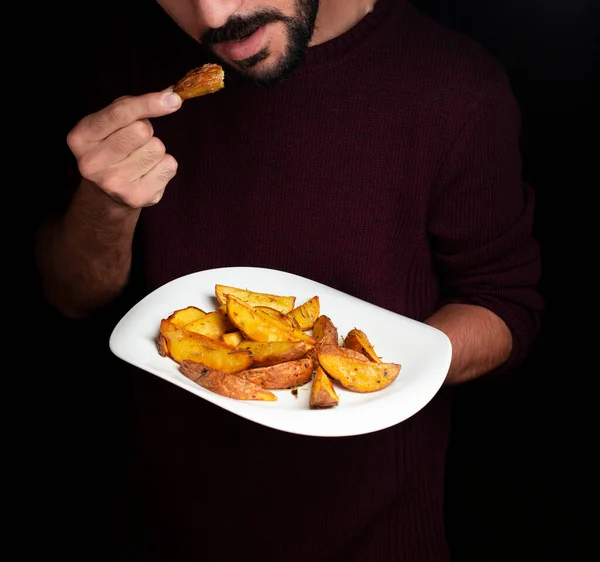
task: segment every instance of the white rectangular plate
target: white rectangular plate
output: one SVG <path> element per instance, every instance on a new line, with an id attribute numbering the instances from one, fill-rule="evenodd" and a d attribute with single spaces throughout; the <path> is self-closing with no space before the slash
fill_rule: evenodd
<path id="1" fill-rule="evenodd" d="M 117 357 L 235 414 L 271 428 L 303 435 L 320 436 L 348 436 L 374 432 L 404 421 L 425 406 L 439 390 L 446 376 L 451 357 L 451 343 L 444 333 L 425 324 L 376 306 L 327 286 L 297 275 L 270 269 L 246 267 L 228 267 L 197 272 L 174 280 L 153 291 L 133 307 L 117 324 L 110 337 L 109 347 Z M 296 395 L 289 390 L 274 391 L 279 400 L 270 402 L 237 400 L 221 396 L 204 389 L 184 376 L 173 360 L 159 355 L 156 345 L 160 321 L 176 310 L 188 306 L 196 306 L 206 311 L 216 309 L 215 284 L 229 285 L 259 292 L 296 296 L 296 306 L 318 294 L 322 314 L 328 315 L 337 327 L 340 336 L 345 336 L 351 328 L 358 328 L 366 333 L 379 356 L 386 362 L 400 363 L 402 367 L 398 378 L 387 388 L 371 393 L 357 393 L 336 387 L 340 399 L 337 407 L 321 410 L 309 410 L 310 383 L 299 388 Z"/>

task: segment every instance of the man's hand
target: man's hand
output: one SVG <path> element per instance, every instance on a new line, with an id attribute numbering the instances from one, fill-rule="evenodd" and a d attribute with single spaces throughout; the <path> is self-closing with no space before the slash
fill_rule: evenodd
<path id="1" fill-rule="evenodd" d="M 136 96 L 121 97 L 105 108 L 80 120 L 67 136 L 67 144 L 76 158 L 82 178 L 64 217 L 50 217 L 39 229 L 36 246 L 36 259 L 44 284 L 44 291 L 49 302 L 70 318 L 81 318 L 116 298 L 128 282 L 131 267 L 133 234 L 142 208 L 155 204 L 160 200 L 168 183 L 177 172 L 177 161 L 167 153 L 163 144 L 154 134 L 150 119 L 170 114 L 181 106 L 181 97 L 169 91 L 165 91 Z"/>
<path id="2" fill-rule="evenodd" d="M 67 144 L 77 160 L 82 177 L 92 182 L 116 202 L 137 209 L 153 205 L 161 199 L 167 184 L 174 176 L 177 170 L 177 160 L 166 152 L 165 146 L 159 138 L 155 137 L 150 118 L 163 116 L 175 112 L 181 105 L 182 99 L 170 90 L 137 96 L 127 96 L 119 98 L 105 108 L 80 120 L 67 136 Z"/>

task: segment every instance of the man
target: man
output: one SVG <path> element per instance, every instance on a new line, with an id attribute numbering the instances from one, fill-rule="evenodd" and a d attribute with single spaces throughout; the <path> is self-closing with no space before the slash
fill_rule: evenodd
<path id="1" fill-rule="evenodd" d="M 55 211 L 38 230 L 37 261 L 47 300 L 75 323 L 102 316 L 111 322 L 148 292 L 175 278 L 199 270 L 234 265 L 266 267 L 297 273 L 441 329 L 452 341 L 453 355 L 445 386 L 418 414 L 387 430 L 351 438 L 317 439 L 274 431 L 233 416 L 145 373 L 131 372 L 136 395 L 132 401 L 135 451 L 132 475 L 137 534 L 131 540 L 127 560 L 172 562 L 198 560 L 371 562 L 382 561 L 441 562 L 449 560 L 443 522 L 443 484 L 452 386 L 483 376 L 498 376 L 517 367 L 537 333 L 541 301 L 538 291 L 540 250 L 532 237 L 533 195 L 520 177 L 519 113 L 501 66 L 476 44 L 433 23 L 404 0 L 230 0 L 159 0 L 160 9 L 141 4 L 132 23 L 111 29 L 94 64 L 83 116 L 68 133 L 67 143 L 78 164 L 56 179 L 46 202 Z M 225 89 L 185 103 L 168 88 L 189 69 L 216 60 L 226 68 Z M 115 360 L 112 369 L 127 369 Z"/>

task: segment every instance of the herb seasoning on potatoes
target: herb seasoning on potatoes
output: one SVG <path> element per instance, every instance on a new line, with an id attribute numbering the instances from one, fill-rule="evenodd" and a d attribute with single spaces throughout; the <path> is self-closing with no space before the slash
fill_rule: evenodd
<path id="1" fill-rule="evenodd" d="M 217 284 L 214 291 L 218 304 L 216 310 L 204 311 L 192 305 L 172 312 L 168 317 L 161 320 L 157 348 L 161 356 L 174 360 L 183 374 L 203 388 L 232 399 L 247 400 L 276 401 L 277 397 L 271 390 L 292 389 L 296 394 L 299 387 L 310 384 L 309 408 L 318 409 L 329 408 L 339 405 L 337 385 L 353 392 L 366 393 L 375 392 L 391 385 L 400 373 L 401 364 L 384 362 L 376 353 L 373 345 L 365 333 L 357 328 L 350 330 L 341 344 L 336 326 L 330 318 L 320 313 L 320 301 L 317 295 L 298 305 L 294 296 L 277 295 Z"/>

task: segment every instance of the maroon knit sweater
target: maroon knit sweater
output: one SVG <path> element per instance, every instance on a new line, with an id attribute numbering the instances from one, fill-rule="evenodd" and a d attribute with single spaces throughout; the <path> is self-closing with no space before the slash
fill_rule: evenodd
<path id="1" fill-rule="evenodd" d="M 227 76 L 224 90 L 187 103 L 176 114 L 152 121 L 156 134 L 180 163 L 161 203 L 144 210 L 137 233 L 133 298 L 137 299 L 170 280 L 194 271 L 225 266 L 256 266 L 280 269 L 304 276 L 421 321 L 446 301 L 486 305 L 504 319 L 514 334 L 514 353 L 504 370 L 515 367 L 538 331 L 540 298 L 535 288 L 540 270 L 538 246 L 532 238 L 533 194 L 520 178 L 519 113 L 503 69 L 478 44 L 439 27 L 402 0 L 378 0 L 375 11 L 342 37 L 310 49 L 304 66 L 291 78 L 271 89 L 258 88 Z M 241 419 L 147 373 L 136 372 L 136 431 L 133 481 L 139 494 L 141 540 L 130 560 L 161 562 L 448 562 L 443 520 L 444 468 L 449 426 L 450 392 L 444 388 L 425 408 L 404 423 L 373 434 L 346 438 L 310 438 L 272 430 Z M 107 57 L 110 65 L 93 92 L 96 109 L 118 95 L 162 89 L 204 61 L 199 48 L 158 7 L 140 28 L 128 56 Z"/>

